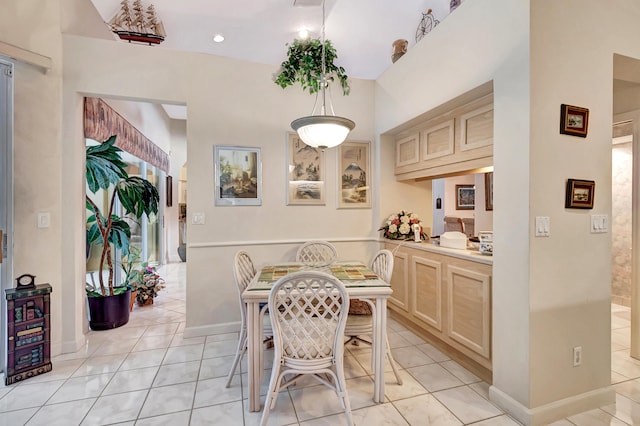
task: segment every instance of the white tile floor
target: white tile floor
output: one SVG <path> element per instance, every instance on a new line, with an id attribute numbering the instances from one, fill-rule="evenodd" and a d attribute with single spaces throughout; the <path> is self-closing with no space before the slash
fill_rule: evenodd
<path id="1" fill-rule="evenodd" d="M 159 270 L 168 283 L 153 306 L 134 308 L 130 322 L 119 329 L 89 333 L 87 346 L 76 353 L 53 358 L 53 371 L 12 386 L 0 386 L 0 426 L 35 425 L 197 425 L 206 424 L 229 425 L 254 425 L 259 423 L 260 413 L 247 412 L 246 358 L 228 390 L 224 386 L 236 347 L 237 333 L 184 339 L 182 334 L 185 322 L 185 264 L 170 264 Z M 519 424 L 488 400 L 488 385 L 429 344 L 394 321 L 389 320 L 389 340 L 404 381 L 402 386 L 397 385 L 391 369 L 387 368 L 385 392 L 387 403 L 373 404 L 369 346 L 349 346 L 345 356 L 347 383 L 355 423 L 361 425 L 462 425 L 505 426 Z M 629 358 L 629 309 L 612 305 L 612 382 L 617 392 L 617 403 L 558 421 L 554 425 L 609 425 L 640 424 L 640 362 Z M 280 395 L 276 408 L 270 416 L 270 425 L 326 425 L 345 424 L 339 403 L 332 391 L 315 382 L 303 380 Z M 265 393 L 269 376 L 267 370 L 262 388 Z M 268 350 L 266 364 L 271 361 Z"/>

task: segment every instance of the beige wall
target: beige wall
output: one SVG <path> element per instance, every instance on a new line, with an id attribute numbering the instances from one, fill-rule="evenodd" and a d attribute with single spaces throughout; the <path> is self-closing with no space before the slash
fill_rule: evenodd
<path id="1" fill-rule="evenodd" d="M 378 219 L 373 217 L 371 210 L 336 210 L 336 150 L 326 152 L 326 206 L 285 206 L 285 138 L 291 120 L 309 111 L 314 99 L 295 88 L 282 91 L 270 78 L 277 68 L 211 56 L 175 52 L 133 45 L 68 36 L 64 38 L 65 53 L 65 94 L 71 102 L 66 107 L 69 130 L 80 125 L 74 111 L 82 94 L 89 93 L 105 96 L 130 97 L 140 100 L 163 100 L 185 103 L 189 109 L 187 155 L 189 159 L 188 206 L 187 333 L 207 332 L 218 327 L 236 329 L 239 316 L 230 266 L 234 252 L 242 247 L 248 249 L 257 263 L 290 258 L 298 242 L 316 238 L 357 241 L 377 236 Z M 263 163 L 263 202 L 261 207 L 215 207 L 213 203 L 213 148 L 216 144 L 261 147 Z M 355 120 L 357 124 L 352 137 L 359 140 L 372 140 L 373 118 L 373 82 L 352 80 L 352 96 L 333 98 L 336 111 Z M 363 250 L 354 242 L 341 242 L 339 246 L 341 257 L 368 259 L 378 244 L 373 242 Z M 206 225 L 192 225 L 191 220 L 193 213 L 204 213 Z M 95 51 L 101 52 L 98 58 L 88 62 L 85 58 Z M 124 70 L 112 64 L 126 60 L 127 66 Z"/>
<path id="2" fill-rule="evenodd" d="M 62 151 L 60 98 L 62 91 L 62 48 L 58 2 L 21 1 L 0 0 L 0 41 L 49 57 L 52 61 L 52 69 L 46 71 L 17 61 L 14 72 L 14 242 L 14 276 L 29 273 L 36 275 L 36 283 L 48 283 L 52 284 L 51 310 L 60 314 L 52 317 L 51 334 L 54 338 L 52 350 L 59 353 L 64 341 L 73 341 L 82 328 L 62 328 L 62 313 L 63 300 L 66 294 L 62 287 L 61 271 L 65 260 L 61 244 L 63 214 L 60 207 L 66 199 L 66 192 L 62 192 Z M 52 225 L 48 228 L 37 228 L 37 216 L 38 212 L 50 212 Z M 74 305 L 82 313 L 82 305 Z M 31 31 L 23 30 L 31 27 Z"/>
<path id="3" fill-rule="evenodd" d="M 378 243 L 361 241 L 377 235 L 380 219 L 405 207 L 430 220 L 430 181 L 398 184 L 393 175 L 394 146 L 383 133 L 490 80 L 494 83 L 494 226 L 496 250 L 492 284 L 494 381 L 490 395 L 525 423 L 536 423 L 574 411 L 594 407 L 610 399 L 610 234 L 588 234 L 589 214 L 611 214 L 611 169 L 610 160 L 613 52 L 640 59 L 639 4 L 633 0 L 621 0 L 604 15 L 600 1 L 552 1 L 474 0 L 460 8 L 374 82 L 353 80 L 352 96 L 333 98 L 336 111 L 357 121 L 352 139 L 377 141 L 374 145 L 374 201 L 373 210 L 335 210 L 336 155 L 327 154 L 327 205 L 323 207 L 285 206 L 284 141 L 291 120 L 309 111 L 313 100 L 298 89 L 282 90 L 270 81 L 276 67 L 70 36 L 60 39 L 57 2 L 0 0 L 0 40 L 52 57 L 54 66 L 47 74 L 19 64 L 16 73 L 16 247 L 15 272 L 30 271 L 54 287 L 52 310 L 54 350 L 70 350 L 82 342 L 84 260 L 83 151 L 81 128 L 83 94 L 178 102 L 188 104 L 189 212 L 205 213 L 206 226 L 189 225 L 189 261 L 187 275 L 187 330 L 194 333 L 237 327 L 238 314 L 230 267 L 233 251 L 246 247 L 260 264 L 275 258 L 291 258 L 299 241 L 319 237 L 339 240 L 339 251 L 355 258 L 368 258 Z M 262 147 L 264 204 L 260 207 L 213 207 L 213 148 L 215 144 Z M 591 178 L 598 183 L 594 211 L 564 210 L 564 184 L 567 178 Z M 585 139 L 558 134 L 559 107 L 562 102 L 590 108 L 589 136 Z M 533 238 L 534 216 L 551 217 L 551 237 Z M 52 211 L 52 228 L 36 229 L 36 213 L 45 210 Z M 571 363 L 572 347 L 583 346 L 583 366 L 574 369 Z"/>
<path id="4" fill-rule="evenodd" d="M 526 423 L 543 422 L 564 413 L 612 400 L 608 389 L 610 370 L 609 298 L 610 294 L 610 234 L 589 234 L 589 213 L 610 214 L 610 194 L 611 182 L 610 149 L 613 52 L 617 49 L 637 57 L 640 52 L 628 42 L 639 38 L 629 16 L 640 16 L 639 5 L 629 0 L 603 20 L 599 2 L 555 1 L 520 2 L 479 0 L 467 3 L 378 79 L 376 86 L 376 132 L 385 132 L 485 82 L 494 81 L 494 202 L 493 225 L 495 236 L 493 295 L 493 398 Z M 564 190 L 567 177 L 596 180 L 598 187 L 594 211 L 564 210 Z M 589 137 L 585 140 L 558 134 L 560 103 L 590 107 Z M 551 217 L 551 238 L 532 237 L 535 216 Z M 583 22 L 602 22 L 579 41 L 590 48 L 575 49 L 575 33 L 584 32 Z M 572 347 L 583 346 L 583 366 L 572 367 Z M 625 33 L 623 45 L 613 45 L 611 34 Z M 616 23 L 619 17 L 627 25 Z"/>

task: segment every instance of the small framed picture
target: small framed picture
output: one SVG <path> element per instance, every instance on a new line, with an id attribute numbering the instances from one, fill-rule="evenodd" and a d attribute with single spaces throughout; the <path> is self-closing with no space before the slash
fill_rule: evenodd
<path id="1" fill-rule="evenodd" d="M 261 205 L 262 195 L 262 181 L 261 148 L 255 148 L 232 146 L 215 146 L 214 153 L 215 195 L 215 206 L 224 206 Z"/>
<path id="2" fill-rule="evenodd" d="M 586 180 L 568 179 L 567 182 L 566 193 L 565 208 L 592 209 L 594 204 L 595 181 Z"/>
<path id="3" fill-rule="evenodd" d="M 172 207 L 173 195 L 173 183 L 172 176 L 168 175 L 166 177 L 166 206 L 168 207 Z"/>
<path id="4" fill-rule="evenodd" d="M 370 142 L 343 142 L 338 149 L 338 208 L 371 208 L 371 194 L 370 175 L 369 171 L 370 167 Z"/>
<path id="5" fill-rule="evenodd" d="M 286 172 L 287 180 L 287 205 L 325 205 L 325 190 L 324 151 L 318 148 L 312 147 L 307 145 L 300 139 L 296 133 L 287 133 L 287 156 L 288 160 L 286 164 L 287 168 Z"/>
<path id="6" fill-rule="evenodd" d="M 493 211 L 493 172 L 488 172 L 484 174 L 485 192 L 485 211 Z"/>
<path id="7" fill-rule="evenodd" d="M 565 134 L 582 137 L 587 137 L 588 121 L 589 110 L 585 108 L 563 104 L 561 104 L 560 134 Z"/>
<path id="8" fill-rule="evenodd" d="M 473 210 L 475 207 L 475 186 L 471 184 L 463 184 L 461 185 L 456 185 L 456 210 Z"/>

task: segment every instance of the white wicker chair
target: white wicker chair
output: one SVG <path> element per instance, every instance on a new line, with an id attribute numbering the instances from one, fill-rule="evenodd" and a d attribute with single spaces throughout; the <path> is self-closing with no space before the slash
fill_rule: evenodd
<path id="1" fill-rule="evenodd" d="M 229 373 L 226 388 L 230 387 L 237 366 L 247 350 L 248 337 L 247 332 L 247 307 L 242 298 L 242 294 L 256 273 L 253 263 L 247 252 L 240 251 L 235 254 L 233 269 L 235 282 L 237 287 L 241 314 L 241 327 L 237 350 L 232 367 Z M 263 333 L 264 337 L 270 340 L 273 335 L 272 329 L 267 314 L 265 314 Z"/>
<path id="2" fill-rule="evenodd" d="M 336 261 L 338 256 L 336 248 L 331 243 L 324 241 L 310 241 L 303 244 L 298 250 L 296 256 L 296 261 L 307 264 L 320 264 L 329 265 Z"/>
<path id="3" fill-rule="evenodd" d="M 269 295 L 269 307 L 274 333 L 274 360 L 271 377 L 261 421 L 261 425 L 266 425 L 270 411 L 275 405 L 279 392 L 296 381 L 299 376 L 307 374 L 334 390 L 340 399 L 349 425 L 353 424 L 349 399 L 347 394 L 343 360 L 343 334 L 348 312 L 349 298 L 346 288 L 338 279 L 326 273 L 318 271 L 302 271 L 287 275 L 276 282 Z M 284 380 L 286 374 L 294 374 L 291 378 Z"/>
<path id="4" fill-rule="evenodd" d="M 369 307 L 364 314 L 355 314 L 350 311 L 345 328 L 345 336 L 349 337 L 345 344 L 352 342 L 356 344 L 360 341 L 369 344 L 373 342 L 361 338 L 360 336 L 368 335 L 373 337 L 373 326 L 375 307 L 372 301 L 366 300 L 354 299 L 352 302 L 366 303 Z M 371 268 L 381 279 L 390 284 L 394 264 L 393 255 L 391 251 L 384 249 L 377 252 L 372 261 Z M 398 384 L 402 385 L 403 381 L 399 374 L 395 361 L 392 355 L 387 337 L 386 343 L 386 354 L 395 375 Z"/>

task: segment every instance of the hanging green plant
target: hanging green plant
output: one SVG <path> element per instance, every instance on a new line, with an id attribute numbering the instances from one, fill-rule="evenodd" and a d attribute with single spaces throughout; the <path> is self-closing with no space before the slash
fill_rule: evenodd
<path id="1" fill-rule="evenodd" d="M 306 40 L 295 39 L 292 44 L 288 44 L 287 56 L 287 60 L 281 64 L 281 68 L 274 82 L 283 88 L 285 88 L 299 82 L 304 90 L 308 90 L 310 94 L 318 93 L 321 89 L 320 85 L 322 70 L 322 43 L 320 39 L 304 39 Z M 348 78 L 343 67 L 339 67 L 334 64 L 334 60 L 338 57 L 335 49 L 329 40 L 325 40 L 325 60 L 326 82 L 334 82 L 336 77 L 339 81 L 344 95 L 348 95 L 350 90 L 348 82 Z"/>

